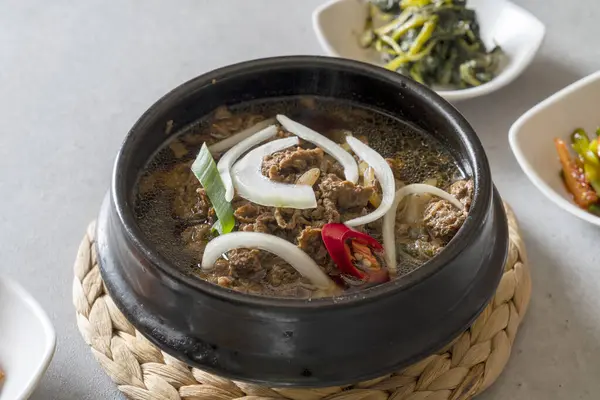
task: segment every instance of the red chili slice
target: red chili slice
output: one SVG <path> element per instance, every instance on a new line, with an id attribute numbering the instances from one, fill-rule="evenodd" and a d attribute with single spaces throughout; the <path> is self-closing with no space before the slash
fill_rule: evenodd
<path id="1" fill-rule="evenodd" d="M 352 251 L 350 248 L 354 242 L 359 250 L 365 255 L 364 245 L 375 252 L 383 252 L 384 250 L 381 244 L 370 236 L 352 229 L 341 223 L 331 223 L 323 226 L 321 233 L 325 245 L 330 255 L 340 271 L 345 274 L 359 279 L 367 283 L 382 283 L 389 280 L 389 274 L 386 268 L 371 268 L 367 271 L 363 271 L 355 266 L 352 261 Z M 374 256 L 370 251 L 371 257 Z"/>

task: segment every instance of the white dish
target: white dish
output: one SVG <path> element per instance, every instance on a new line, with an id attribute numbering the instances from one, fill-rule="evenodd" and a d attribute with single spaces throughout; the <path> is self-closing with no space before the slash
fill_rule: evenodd
<path id="1" fill-rule="evenodd" d="M 476 11 L 480 26 L 482 40 L 490 49 L 495 44 L 501 46 L 507 56 L 507 61 L 499 67 L 499 73 L 493 80 L 480 86 L 461 90 L 438 90 L 437 93 L 449 101 L 463 100 L 488 94 L 507 85 L 520 75 L 533 59 L 545 35 L 545 27 L 540 21 L 527 11 L 507 0 L 468 0 L 468 7 Z M 313 14 L 313 28 L 323 49 L 328 55 L 353 59 L 378 65 L 382 65 L 379 55 L 374 51 L 360 47 L 358 36 L 363 30 L 367 9 L 364 0 L 333 0 L 317 8 Z"/>
<path id="2" fill-rule="evenodd" d="M 509 133 L 509 140 L 511 148 L 518 162 L 525 173 L 538 189 L 561 208 L 582 219 L 596 225 L 600 226 L 600 218 L 578 207 L 572 200 L 559 176 L 559 172 L 561 168 L 553 141 L 556 136 L 570 141 L 569 137 L 575 128 L 583 128 L 592 136 L 600 123 L 600 71 L 568 86 L 532 108 L 519 118 L 511 127 Z"/>
<path id="3" fill-rule="evenodd" d="M 49 363 L 54 353 L 56 339 L 54 330 L 51 323 L 46 314 L 34 298 L 15 282 L 5 277 L 0 277 L 0 367 L 6 375 L 4 382 L 0 387 L 0 400 L 16 400 L 27 399 L 37 386 Z"/>

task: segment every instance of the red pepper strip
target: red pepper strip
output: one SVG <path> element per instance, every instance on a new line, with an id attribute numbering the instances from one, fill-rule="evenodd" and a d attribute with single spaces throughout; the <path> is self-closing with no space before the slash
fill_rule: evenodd
<path id="1" fill-rule="evenodd" d="M 360 271 L 352 262 L 352 253 L 349 245 L 347 241 L 352 240 L 356 243 L 368 246 L 368 248 L 381 252 L 384 252 L 382 245 L 370 236 L 352 229 L 341 223 L 330 223 L 323 226 L 321 233 L 323 241 L 330 255 L 340 271 L 346 274 L 360 279 L 368 283 L 381 283 L 389 280 L 389 275 L 387 269 L 383 268 L 378 268 L 368 272 Z"/>

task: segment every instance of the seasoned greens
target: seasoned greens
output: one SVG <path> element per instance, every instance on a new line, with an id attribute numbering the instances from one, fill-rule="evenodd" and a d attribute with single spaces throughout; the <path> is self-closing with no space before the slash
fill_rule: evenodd
<path id="1" fill-rule="evenodd" d="M 360 45 L 374 49 L 381 54 L 387 69 L 400 72 L 427 86 L 462 88 L 474 87 L 490 81 L 494 78 L 503 53 L 497 45 L 489 52 L 481 39 L 475 11 L 466 7 L 466 0 L 371 0 L 363 34 L 360 39 Z M 377 21 L 384 21 L 383 26 L 375 27 Z"/>

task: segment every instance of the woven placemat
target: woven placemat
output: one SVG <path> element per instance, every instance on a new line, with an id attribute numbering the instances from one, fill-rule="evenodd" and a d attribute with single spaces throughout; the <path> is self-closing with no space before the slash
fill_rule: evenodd
<path id="1" fill-rule="evenodd" d="M 188 366 L 156 348 L 131 325 L 108 296 L 99 272 L 94 244 L 95 224 L 91 223 L 79 248 L 74 268 L 73 295 L 78 328 L 97 361 L 128 398 L 136 400 L 195 400 L 202 399 L 219 400 L 242 399 L 342 400 L 465 400 L 479 394 L 495 381 L 507 363 L 516 333 L 528 306 L 531 292 L 531 280 L 524 245 L 512 210 L 506 205 L 509 224 L 510 243 L 509 254 L 504 273 L 494 298 L 470 328 L 441 351 L 401 371 L 372 380 L 347 386 L 312 389 L 272 388 L 229 380 Z"/>

